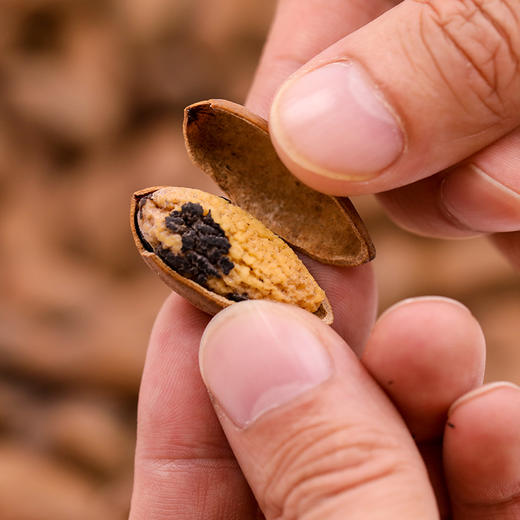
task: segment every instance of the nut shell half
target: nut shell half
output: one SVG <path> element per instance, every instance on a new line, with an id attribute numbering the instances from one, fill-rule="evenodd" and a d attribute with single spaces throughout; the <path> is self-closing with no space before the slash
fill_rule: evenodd
<path id="1" fill-rule="evenodd" d="M 131 203 L 130 223 L 133 236 L 136 245 L 139 252 L 149 267 L 160 276 L 163 282 L 176 292 L 187 299 L 198 308 L 210 314 L 215 314 L 224 308 L 236 302 L 209 290 L 195 282 L 181 275 L 177 272 L 169 267 L 158 255 L 153 252 L 141 234 L 137 220 L 137 214 L 139 206 L 139 201 L 143 198 L 164 187 L 151 187 L 137 192 L 133 195 Z M 333 319 L 332 309 L 329 302 L 325 296 L 325 299 L 314 314 L 328 324 L 332 323 Z"/>
<path id="2" fill-rule="evenodd" d="M 354 266 L 370 261 L 375 255 L 375 248 L 361 219 L 349 199 L 330 196 L 317 192 L 303 184 L 292 175 L 278 157 L 269 137 L 267 122 L 241 106 L 225 100 L 210 100 L 193 104 L 185 109 L 184 130 L 186 146 L 194 163 L 212 177 L 233 202 L 253 215 L 267 227 L 294 247 L 322 263 L 345 266 Z"/>

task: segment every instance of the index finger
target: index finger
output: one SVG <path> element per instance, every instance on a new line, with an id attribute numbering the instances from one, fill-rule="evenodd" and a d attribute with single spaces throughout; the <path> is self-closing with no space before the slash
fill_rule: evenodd
<path id="1" fill-rule="evenodd" d="M 135 462 L 134 484 L 130 520 L 147 520 L 151 518 L 174 518 L 179 520 L 200 518 L 217 520 L 221 518 L 255 518 L 257 507 L 220 427 L 201 379 L 198 366 L 198 349 L 201 335 L 210 318 L 173 293 L 166 301 L 158 315 L 151 336 L 139 396 L 137 442 Z"/>

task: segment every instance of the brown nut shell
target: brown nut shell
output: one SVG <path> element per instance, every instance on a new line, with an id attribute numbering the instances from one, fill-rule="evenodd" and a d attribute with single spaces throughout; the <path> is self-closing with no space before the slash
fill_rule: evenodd
<path id="1" fill-rule="evenodd" d="M 234 203 L 249 212 L 276 234 L 309 256 L 323 263 L 346 266 L 354 266 L 370 261 L 375 255 L 375 248 L 361 219 L 348 198 L 338 198 L 319 193 L 304 185 L 292 175 L 278 157 L 270 140 L 267 122 L 241 106 L 225 100 L 210 100 L 193 104 L 185 109 L 184 130 L 187 149 L 192 159 L 200 168 L 211 176 Z"/>
<path id="2" fill-rule="evenodd" d="M 163 282 L 176 292 L 187 299 L 194 305 L 205 312 L 211 314 L 215 314 L 224 308 L 236 302 L 207 289 L 195 282 L 181 275 L 172 269 L 156 254 L 152 251 L 142 236 L 137 221 L 137 214 L 140 200 L 165 187 L 151 187 L 134 193 L 131 203 L 130 224 L 135 243 L 139 252 L 149 267 L 160 276 Z M 333 319 L 332 309 L 326 296 L 319 308 L 314 314 L 328 324 L 332 323 Z"/>

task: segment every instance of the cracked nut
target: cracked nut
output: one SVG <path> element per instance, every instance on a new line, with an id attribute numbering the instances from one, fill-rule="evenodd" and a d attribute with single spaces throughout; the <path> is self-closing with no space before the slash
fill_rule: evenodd
<path id="1" fill-rule="evenodd" d="M 304 185 L 291 175 L 278 157 L 270 141 L 266 122 L 239 105 L 221 100 L 210 100 L 192 105 L 185 110 L 184 131 L 187 150 L 194 162 L 215 180 L 231 200 L 188 188 L 160 187 L 148 188 L 134 193 L 131 208 L 131 226 L 136 246 L 146 262 L 166 284 L 204 311 L 213 314 L 232 303 L 246 299 L 268 299 L 297 305 L 315 314 L 327 323 L 332 323 L 333 315 L 327 297 L 291 247 L 323 263 L 344 266 L 355 266 L 371 260 L 375 254 L 374 247 L 361 219 L 349 200 L 321 194 Z"/>
<path id="2" fill-rule="evenodd" d="M 311 312 L 316 312 L 325 300 L 325 294 L 290 247 L 261 223 L 245 211 L 222 198 L 195 189 L 164 187 L 150 193 L 139 200 L 137 215 L 137 225 L 143 240 L 155 254 L 172 270 L 211 292 L 233 301 L 252 299 L 267 299 L 297 305 Z"/>

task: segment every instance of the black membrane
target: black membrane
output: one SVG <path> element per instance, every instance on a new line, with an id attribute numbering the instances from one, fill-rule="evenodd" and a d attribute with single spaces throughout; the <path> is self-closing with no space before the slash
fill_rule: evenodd
<path id="1" fill-rule="evenodd" d="M 249 299 L 248 295 L 244 293 L 240 294 L 236 293 L 228 293 L 227 295 L 226 293 L 226 298 L 233 301 L 237 302 L 244 301 Z"/>
<path id="2" fill-rule="evenodd" d="M 181 254 L 175 254 L 165 248 L 160 248 L 155 252 L 170 267 L 181 275 L 205 287 L 209 277 L 221 278 L 223 274 L 227 275 L 234 268 L 234 264 L 227 256 L 231 245 L 220 225 L 214 221 L 209 210 L 207 215 L 203 215 L 203 207 L 197 203 L 188 202 L 183 205 L 180 211 L 174 210 L 165 219 L 166 226 L 172 233 L 179 234 L 182 240 Z M 242 295 L 231 294 L 227 297 L 236 301 L 247 298 Z"/>

